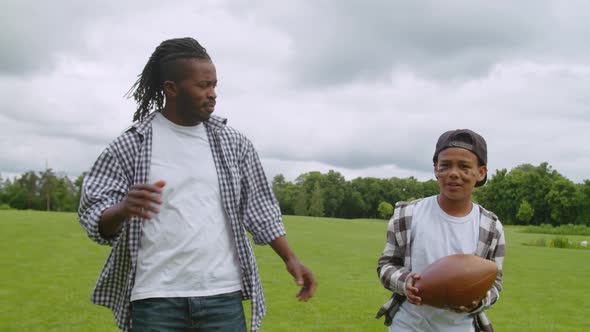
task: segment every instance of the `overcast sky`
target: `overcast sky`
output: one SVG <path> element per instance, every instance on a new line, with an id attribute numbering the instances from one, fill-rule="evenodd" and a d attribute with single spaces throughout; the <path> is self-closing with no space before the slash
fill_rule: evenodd
<path id="1" fill-rule="evenodd" d="M 75 177 L 88 169 L 107 144 L 131 124 L 135 103 L 124 97 L 156 46 L 165 39 L 192 36 L 207 48 L 217 68 L 219 82 L 216 114 L 228 118 L 228 124 L 246 134 L 257 148 L 269 178 L 281 172 L 290 181 L 303 172 L 337 170 L 349 180 L 359 176 L 433 178 L 431 158 L 437 138 L 446 129 L 472 128 L 488 140 L 490 172 L 527 163 L 537 165 L 544 161 L 576 183 L 590 178 L 590 19 L 590 1 L 431 1 L 271 0 L 147 1 L 3 0 L 0 15 L 0 173 L 4 177 L 48 166 Z"/>

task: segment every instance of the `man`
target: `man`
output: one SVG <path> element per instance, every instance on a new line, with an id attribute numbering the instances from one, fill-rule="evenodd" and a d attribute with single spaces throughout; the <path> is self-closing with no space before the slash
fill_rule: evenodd
<path id="1" fill-rule="evenodd" d="M 113 310 L 118 326 L 125 331 L 246 331 L 246 326 L 241 299 L 252 299 L 251 331 L 257 331 L 266 311 L 258 269 L 246 231 L 251 233 L 256 244 L 269 244 L 284 261 L 288 271 L 302 288 L 296 297 L 305 302 L 315 293 L 316 282 L 310 270 L 300 263 L 288 246 L 279 208 L 251 142 L 240 133 L 226 125 L 226 120 L 212 115 L 215 110 L 217 77 L 215 67 L 205 49 L 191 37 L 163 41 L 154 51 L 134 86 L 132 95 L 138 104 L 133 125 L 106 148 L 85 178 L 79 212 L 79 221 L 93 241 L 113 246 L 90 300 Z"/>
<path id="2" fill-rule="evenodd" d="M 385 315 L 385 324 L 390 326 L 389 331 L 437 331 L 452 332 L 491 331 L 491 325 L 483 311 L 496 302 L 502 289 L 503 261 L 505 254 L 505 239 L 502 225 L 495 214 L 472 202 L 471 197 L 474 187 L 485 185 L 487 177 L 487 144 L 479 134 L 467 129 L 447 131 L 439 137 L 433 158 L 435 175 L 438 181 L 440 190 L 439 194 L 408 203 L 397 202 L 394 214 L 389 223 L 385 248 L 378 262 L 377 272 L 384 287 L 394 292 L 392 298 L 378 311 L 377 318 Z M 429 265 L 440 258 L 454 254 L 474 254 L 494 262 L 497 266 L 499 272 L 493 286 L 484 298 L 469 305 L 446 310 L 424 305 L 415 284 L 416 280 L 421 279 L 420 273 Z"/>

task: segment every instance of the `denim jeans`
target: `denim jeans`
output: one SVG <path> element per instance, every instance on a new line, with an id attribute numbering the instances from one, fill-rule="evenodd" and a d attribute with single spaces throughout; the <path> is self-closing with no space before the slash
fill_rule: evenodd
<path id="1" fill-rule="evenodd" d="M 247 331 L 240 291 L 232 293 L 201 297 L 177 298 L 152 298 L 134 301 L 132 303 L 132 331 L 143 332 L 185 332 L 189 331 L 194 332 L 238 332 Z"/>

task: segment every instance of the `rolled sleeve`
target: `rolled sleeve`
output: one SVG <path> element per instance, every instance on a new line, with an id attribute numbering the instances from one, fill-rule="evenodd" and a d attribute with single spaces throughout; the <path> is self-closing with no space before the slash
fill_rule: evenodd
<path id="1" fill-rule="evenodd" d="M 498 271 L 496 279 L 492 288 L 490 291 L 489 301 L 486 304 L 486 308 L 488 308 L 498 300 L 501 292 L 503 288 L 503 265 L 505 254 L 506 245 L 503 227 L 498 220 L 496 227 L 496 232 L 497 242 L 493 251 L 492 261 L 497 265 Z"/>
<path id="2" fill-rule="evenodd" d="M 258 155 L 251 145 L 250 145 L 242 166 L 242 197 L 241 202 L 244 213 L 243 218 L 244 225 L 248 231 L 252 234 L 255 244 L 262 245 L 268 244 L 277 238 L 286 235 L 280 209 L 277 201 L 267 179 L 259 159 Z"/>
<path id="3" fill-rule="evenodd" d="M 378 260 L 377 273 L 382 284 L 385 288 L 405 296 L 405 287 L 407 279 L 411 272 L 405 265 L 406 246 L 405 235 L 405 227 L 400 226 L 402 217 L 401 215 L 402 207 L 397 205 L 394 214 L 388 223 L 387 238 L 384 250 Z"/>
<path id="4" fill-rule="evenodd" d="M 496 234 L 491 247 L 492 251 L 490 259 L 492 261 L 496 264 L 498 271 L 495 281 L 488 293 L 482 300 L 478 308 L 474 309 L 472 313 L 478 313 L 488 309 L 495 303 L 497 302 L 500 297 L 500 293 L 503 288 L 503 263 L 505 255 L 505 240 L 503 227 L 499 221 L 496 222 Z"/>
<path id="5" fill-rule="evenodd" d="M 264 245 L 268 244 L 274 240 L 278 238 L 287 235 L 283 224 L 279 220 L 279 222 L 272 223 L 266 228 L 257 230 L 257 233 L 253 234 L 253 239 L 256 245 Z"/>
<path id="6" fill-rule="evenodd" d="M 98 243 L 104 245 L 113 245 L 119 239 L 119 233 L 112 237 L 106 238 L 100 235 L 99 226 L 103 211 L 121 201 L 128 190 L 129 183 L 122 174 L 116 159 L 111 152 L 107 149 L 100 156 L 92 168 L 89 174 L 85 176 L 83 183 L 80 204 L 78 213 L 80 225 L 85 229 L 89 238 Z"/>

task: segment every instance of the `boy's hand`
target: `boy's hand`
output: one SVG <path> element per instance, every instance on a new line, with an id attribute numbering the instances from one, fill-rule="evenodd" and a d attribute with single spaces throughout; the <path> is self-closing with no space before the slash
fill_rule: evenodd
<path id="1" fill-rule="evenodd" d="M 450 308 L 450 310 L 456 313 L 467 313 L 472 311 L 479 307 L 481 304 L 482 300 L 489 296 L 490 292 L 488 291 L 481 299 L 474 301 L 468 306 L 464 306 L 454 307 Z"/>
<path id="2" fill-rule="evenodd" d="M 416 305 L 422 305 L 422 300 L 420 296 L 419 298 L 419 289 L 415 287 L 415 282 L 421 278 L 420 274 L 414 273 L 413 271 L 408 277 L 406 283 L 406 289 L 405 289 L 408 302 L 409 302 Z"/>
<path id="3" fill-rule="evenodd" d="M 474 301 L 470 304 L 472 305 L 467 306 L 451 307 L 450 310 L 456 313 L 467 313 L 473 310 L 478 307 L 480 302 L 476 301 Z"/>

